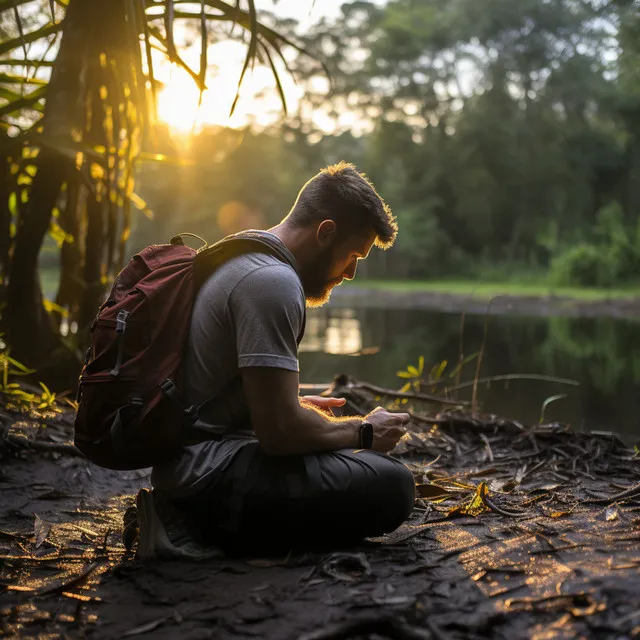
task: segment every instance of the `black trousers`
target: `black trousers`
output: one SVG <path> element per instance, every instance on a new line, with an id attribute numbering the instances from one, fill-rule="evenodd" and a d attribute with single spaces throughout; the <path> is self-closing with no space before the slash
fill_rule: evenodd
<path id="1" fill-rule="evenodd" d="M 414 507 L 415 485 L 411 472 L 399 461 L 383 454 L 367 450 L 348 450 L 300 456 L 268 456 L 261 451 L 256 440 L 241 449 L 207 489 L 188 499 L 174 503 L 197 529 L 205 541 L 225 546 L 228 550 L 257 551 L 272 551 L 309 548 L 325 548 L 352 544 L 368 536 L 376 536 L 394 530 L 407 519 Z"/>

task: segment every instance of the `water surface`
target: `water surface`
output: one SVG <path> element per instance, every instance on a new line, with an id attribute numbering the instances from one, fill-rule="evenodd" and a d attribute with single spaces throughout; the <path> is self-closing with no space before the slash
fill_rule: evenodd
<path id="1" fill-rule="evenodd" d="M 549 421 L 569 422 L 576 430 L 601 430 L 618 432 L 628 443 L 640 442 L 640 321 L 602 318 L 491 316 L 488 320 L 480 377 L 488 377 L 506 374 L 535 374 L 576 380 L 580 386 L 570 386 L 542 381 L 518 380 L 479 385 L 479 397 L 483 411 L 531 423 L 538 422 L 544 401 L 551 396 L 565 393 L 567 397 L 547 405 L 545 417 Z M 424 356 L 426 371 L 446 360 L 445 379 L 453 371 L 460 358 L 461 314 L 405 309 L 339 308 L 328 307 L 309 311 L 307 330 L 301 349 L 301 382 L 314 383 L 329 382 L 335 373 L 347 373 L 358 379 L 397 389 L 405 382 L 395 375 L 397 371 L 417 364 L 420 356 Z M 485 331 L 485 316 L 465 314 L 462 349 L 466 357 L 480 351 Z M 474 380 L 477 359 L 463 367 L 462 381 Z M 468 387 L 457 396 L 469 400 L 472 391 Z M 371 355 L 353 355 L 373 348 L 380 350 Z"/>

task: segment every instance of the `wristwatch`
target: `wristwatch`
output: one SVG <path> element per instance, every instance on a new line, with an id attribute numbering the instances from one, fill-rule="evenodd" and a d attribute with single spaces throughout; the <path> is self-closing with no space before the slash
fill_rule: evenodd
<path id="1" fill-rule="evenodd" d="M 365 421 L 360 424 L 359 430 L 360 448 L 363 449 L 371 449 L 373 446 L 374 435 L 373 430 L 373 424 Z"/>

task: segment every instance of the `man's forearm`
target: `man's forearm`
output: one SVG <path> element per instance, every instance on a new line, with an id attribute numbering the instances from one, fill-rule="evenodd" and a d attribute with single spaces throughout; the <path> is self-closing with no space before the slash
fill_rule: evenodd
<path id="1" fill-rule="evenodd" d="M 332 418 L 307 403 L 302 403 L 288 420 L 271 434 L 268 443 L 260 442 L 268 454 L 275 455 L 290 455 L 312 453 L 338 450 L 344 448 L 357 448 L 359 444 L 359 428 L 362 421 L 362 417 L 350 417 Z"/>

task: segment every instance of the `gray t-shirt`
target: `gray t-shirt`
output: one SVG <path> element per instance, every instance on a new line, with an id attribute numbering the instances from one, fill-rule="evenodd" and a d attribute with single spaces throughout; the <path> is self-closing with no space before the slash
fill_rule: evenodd
<path id="1" fill-rule="evenodd" d="M 248 408 L 241 384 L 240 369 L 246 367 L 275 367 L 298 372 L 297 343 L 304 326 L 305 298 L 299 277 L 293 267 L 274 256 L 262 253 L 250 253 L 233 258 L 216 270 L 205 283 L 196 297 L 184 365 L 186 405 L 198 406 L 207 401 L 200 413 L 200 419 L 206 424 L 224 427 L 227 434 L 221 441 L 207 441 L 186 447 L 177 459 L 154 467 L 151 479 L 153 486 L 179 498 L 191 495 L 211 483 L 217 473 L 236 452 L 250 440 L 237 431 L 251 431 Z"/>

